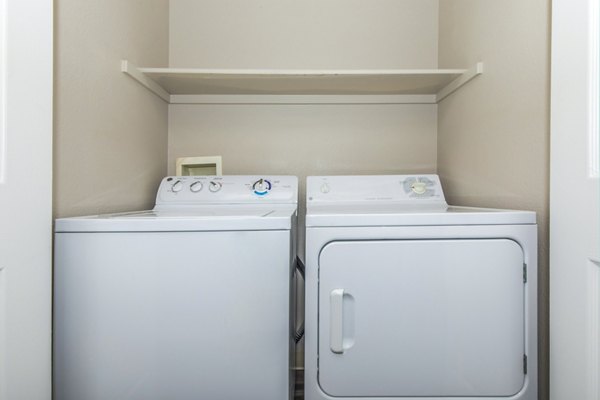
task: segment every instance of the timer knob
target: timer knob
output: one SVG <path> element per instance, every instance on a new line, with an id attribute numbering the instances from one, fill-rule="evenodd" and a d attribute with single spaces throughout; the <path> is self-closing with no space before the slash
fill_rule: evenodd
<path id="1" fill-rule="evenodd" d="M 421 195 L 425 193 L 427 189 L 427 185 L 425 182 L 415 181 L 411 186 L 412 191 L 416 194 Z"/>
<path id="2" fill-rule="evenodd" d="M 182 190 L 183 188 L 183 183 L 180 181 L 182 180 L 177 180 L 176 182 L 172 184 L 171 189 L 172 191 L 176 193 Z"/>
<path id="3" fill-rule="evenodd" d="M 262 196 L 268 194 L 272 188 L 272 185 L 270 181 L 262 178 L 257 181 L 253 183 L 252 188 L 255 194 Z"/>
<path id="4" fill-rule="evenodd" d="M 222 186 L 221 182 L 211 181 L 209 185 L 209 191 L 215 193 L 221 190 Z"/>
<path id="5" fill-rule="evenodd" d="M 198 181 L 196 181 L 190 185 L 190 191 L 194 193 L 198 193 L 199 192 L 203 189 L 203 185 L 202 182 Z"/>

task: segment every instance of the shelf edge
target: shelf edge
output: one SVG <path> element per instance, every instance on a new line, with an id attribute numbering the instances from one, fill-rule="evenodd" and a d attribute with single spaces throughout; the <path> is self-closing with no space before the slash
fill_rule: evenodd
<path id="1" fill-rule="evenodd" d="M 234 105 L 254 104 L 271 105 L 300 105 L 337 104 L 436 104 L 436 95 L 171 95 L 171 104 L 177 104 Z"/>
<path id="2" fill-rule="evenodd" d="M 171 95 L 166 91 L 156 82 L 147 76 L 136 66 L 127 60 L 121 60 L 121 71 L 137 81 L 159 97 L 166 102 L 169 103 L 171 102 Z"/>
<path id="3" fill-rule="evenodd" d="M 316 70 L 310 69 L 212 69 L 190 68 L 155 68 L 141 67 L 137 69 L 142 73 L 147 74 L 182 75 L 226 75 L 273 76 L 363 76 L 376 75 L 380 76 L 393 75 L 461 75 L 467 73 L 468 69 L 361 69 L 354 70 L 342 69 L 337 70 L 335 69 Z"/>
<path id="4" fill-rule="evenodd" d="M 436 102 L 439 103 L 447 97 L 456 91 L 461 87 L 478 76 L 483 74 L 484 66 L 484 62 L 478 62 L 477 64 L 469 69 L 465 72 L 459 77 L 450 83 L 439 91 L 436 96 Z"/>
<path id="5" fill-rule="evenodd" d="M 421 70 L 420 74 L 451 73 L 463 72 L 460 76 L 433 95 L 173 95 L 169 93 L 157 82 L 146 74 L 160 71 L 176 73 L 185 73 L 214 72 L 219 70 L 213 70 L 158 68 L 139 68 L 127 60 L 121 60 L 121 71 L 132 78 L 169 104 L 435 104 L 440 102 L 470 81 L 483 73 L 484 66 L 483 62 L 479 62 L 468 70 Z M 318 74 L 325 71 L 309 71 L 287 70 L 277 72 L 284 75 L 291 74 Z M 338 70 L 333 74 L 366 74 L 374 71 L 364 70 L 356 71 Z M 239 73 L 243 71 L 249 74 L 257 74 L 257 71 L 241 70 L 228 70 L 228 72 Z M 379 73 L 390 74 L 399 72 L 399 70 L 380 70 Z M 275 72 L 273 70 L 261 70 L 258 74 Z M 403 74 L 411 74 L 413 70 L 403 70 Z"/>

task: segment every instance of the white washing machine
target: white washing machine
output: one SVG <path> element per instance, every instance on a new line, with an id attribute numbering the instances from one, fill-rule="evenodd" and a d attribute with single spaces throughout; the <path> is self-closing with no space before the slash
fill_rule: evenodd
<path id="1" fill-rule="evenodd" d="M 56 220 L 55 251 L 54 329 L 54 395 L 56 400 L 138 400 L 193 399 L 230 400 L 234 399 L 279 400 L 291 398 L 293 394 L 293 359 L 291 281 L 295 256 L 295 236 L 297 208 L 297 178 L 286 176 L 259 177 L 249 176 L 225 176 L 221 177 L 167 177 L 160 184 L 155 209 L 148 211 Z"/>
<path id="2" fill-rule="evenodd" d="M 537 400 L 537 290 L 536 217 L 534 212 L 483 209 L 447 206 L 438 176 L 351 176 L 309 177 L 307 181 L 306 253 L 305 392 L 306 400 L 475 399 Z"/>

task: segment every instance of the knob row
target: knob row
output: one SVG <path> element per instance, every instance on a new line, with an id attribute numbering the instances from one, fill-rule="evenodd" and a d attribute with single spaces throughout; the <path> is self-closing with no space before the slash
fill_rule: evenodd
<path id="1" fill-rule="evenodd" d="M 260 179 L 252 184 L 252 189 L 256 195 L 263 196 L 269 193 L 273 187 L 271 181 L 264 179 Z M 191 192 L 196 193 L 201 192 L 204 186 L 203 182 L 199 181 L 196 181 L 190 184 L 189 189 Z M 208 189 L 211 192 L 215 193 L 221 190 L 222 186 L 222 183 L 218 181 L 210 181 Z M 172 192 L 176 193 L 182 191 L 184 187 L 184 184 L 182 180 L 176 180 L 171 186 Z"/>
<path id="2" fill-rule="evenodd" d="M 201 181 L 196 181 L 191 184 L 189 188 L 191 192 L 196 193 L 200 192 L 204 186 Z M 212 181 L 209 184 L 209 191 L 214 193 L 220 191 L 222 187 L 222 185 L 220 182 Z M 182 180 L 178 180 L 171 185 L 171 190 L 176 193 L 182 191 L 184 186 Z"/>

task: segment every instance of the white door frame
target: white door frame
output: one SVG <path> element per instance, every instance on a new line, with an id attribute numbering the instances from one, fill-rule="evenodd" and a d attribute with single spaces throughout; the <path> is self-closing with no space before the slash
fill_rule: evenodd
<path id="1" fill-rule="evenodd" d="M 0 231 L 0 400 L 45 400 L 51 398 L 51 360 L 52 252 L 52 107 L 53 85 L 53 0 L 0 0 Z"/>
<path id="2" fill-rule="evenodd" d="M 552 0 L 552 83 L 551 133 L 550 222 L 550 395 L 552 400 L 600 400 L 600 265 L 599 202 L 600 192 L 598 162 L 599 151 L 598 134 L 599 95 L 598 84 L 598 32 L 599 13 L 598 0 Z"/>

